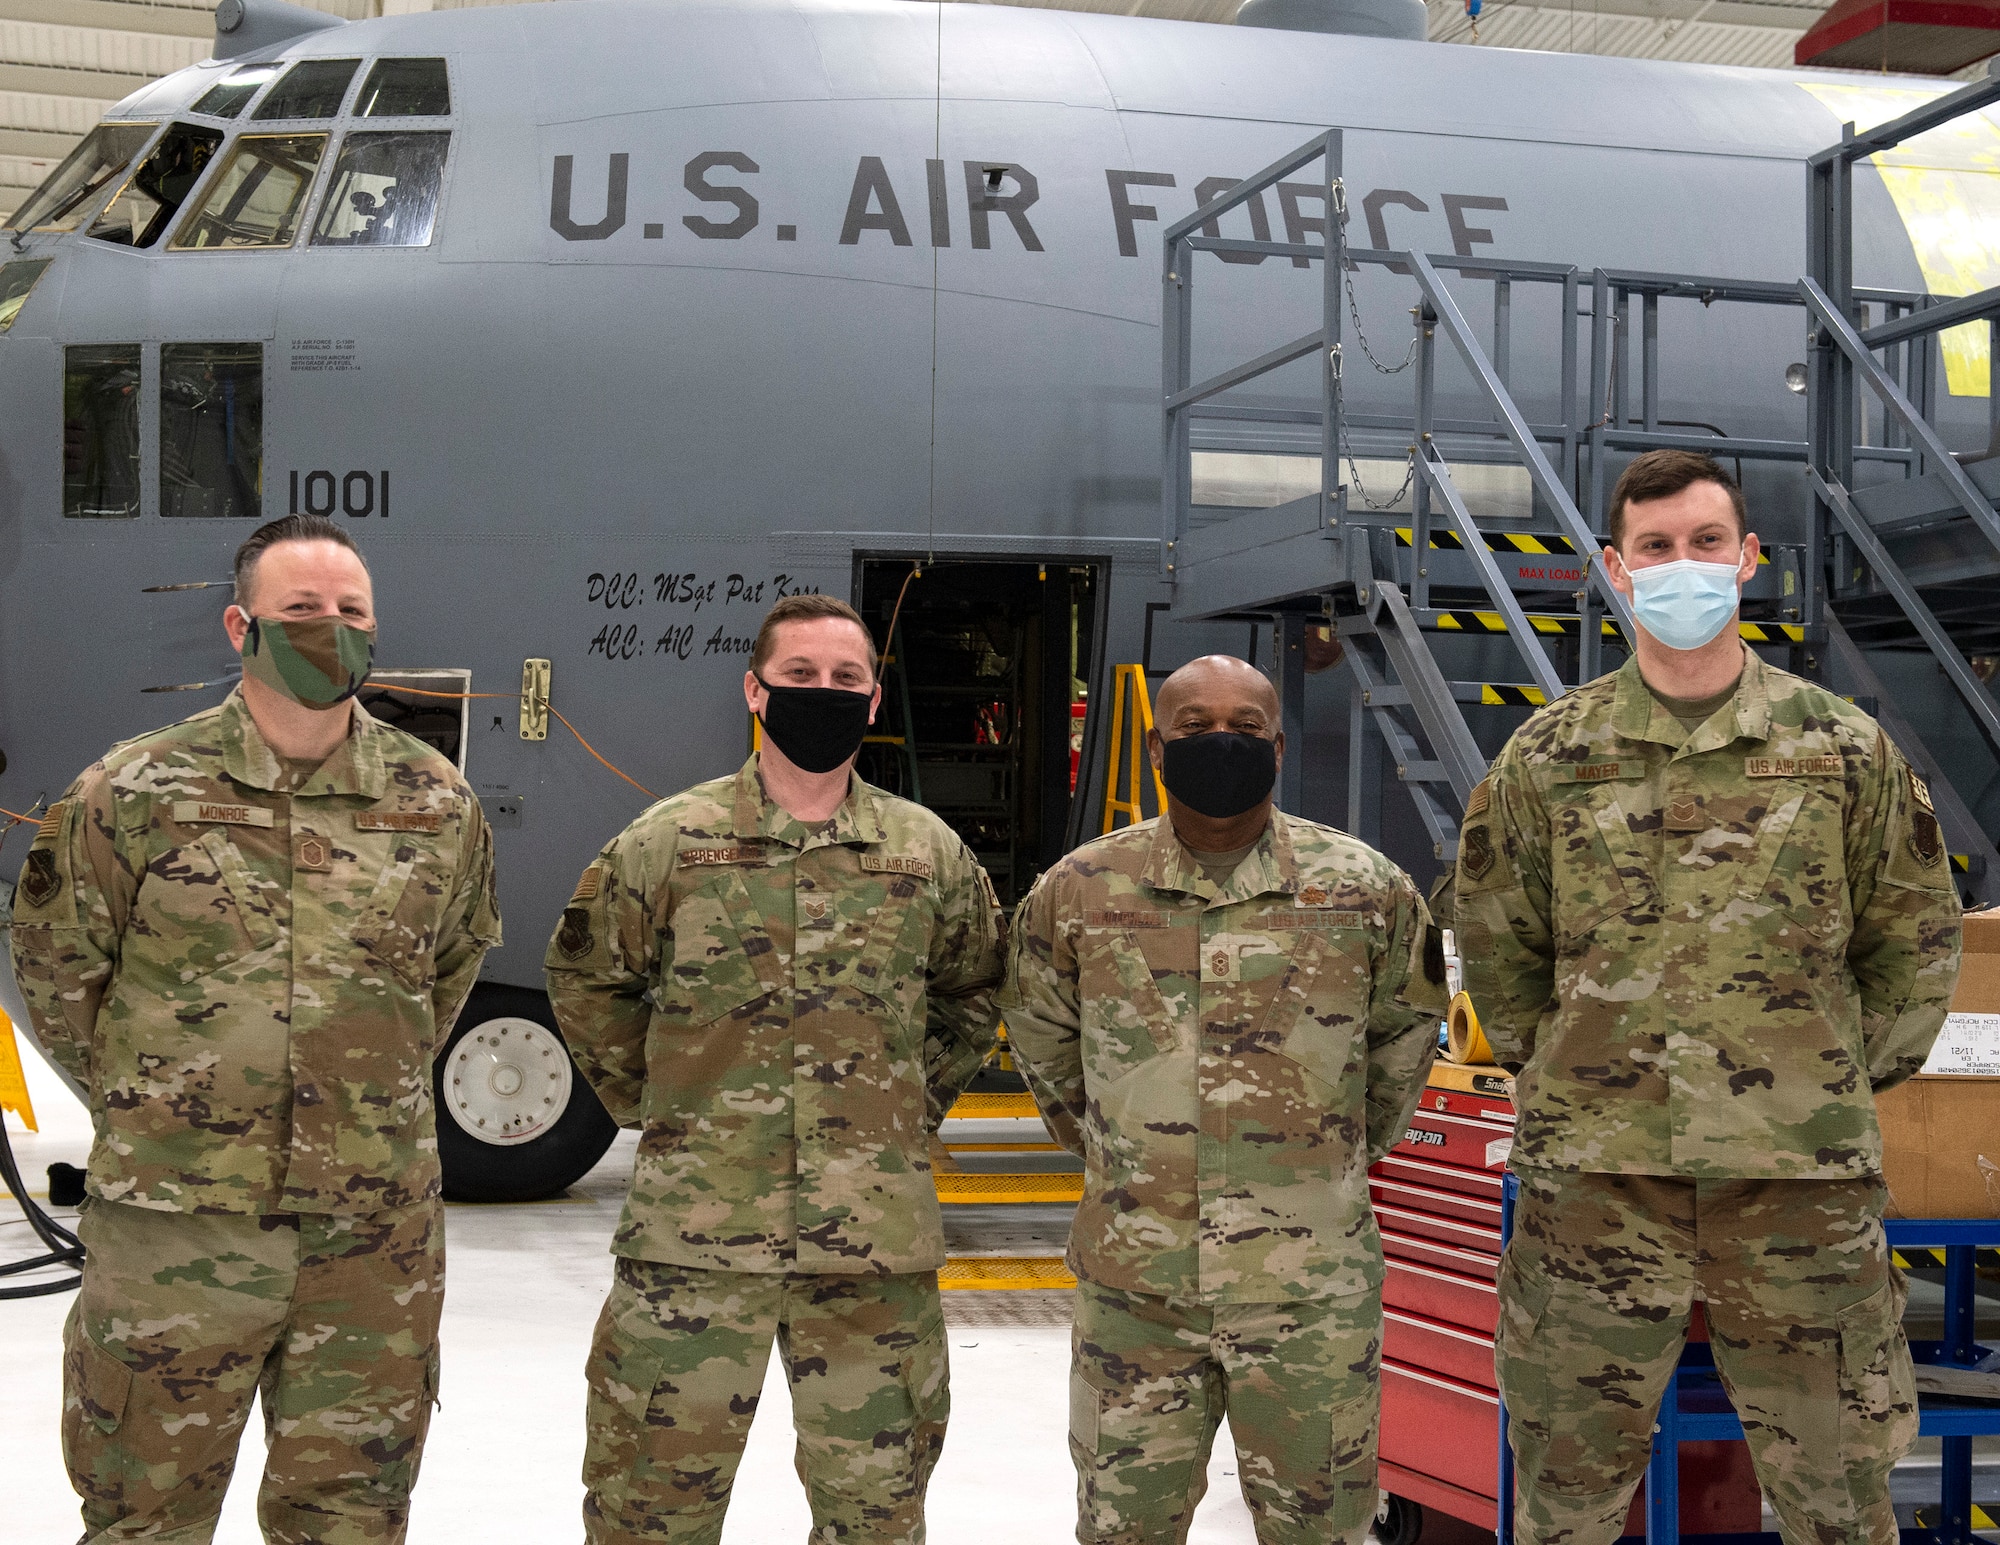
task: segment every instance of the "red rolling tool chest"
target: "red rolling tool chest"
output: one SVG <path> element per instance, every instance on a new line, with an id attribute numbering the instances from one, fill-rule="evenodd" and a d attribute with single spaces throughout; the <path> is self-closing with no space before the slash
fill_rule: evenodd
<path id="1" fill-rule="evenodd" d="M 1375 1532 L 1384 1545 L 1408 1545 L 1421 1525 L 1421 1508 L 1432 1508 L 1490 1530 L 1497 1528 L 1499 1407 L 1494 1359 L 1503 1175 L 1513 1140 L 1512 1079 L 1498 1069 L 1440 1063 L 1435 1067 L 1404 1140 L 1370 1170 L 1370 1190 L 1386 1259 L 1380 1469 L 1385 1504 Z M 1742 1443 L 1715 1443 L 1683 1446 L 1680 1484 L 1683 1526 L 1688 1532 L 1747 1533 L 1760 1529 L 1760 1500 Z M 1644 1535 L 1643 1492 L 1635 1498 L 1626 1533 Z M 1693 1337 L 1706 1339 L 1697 1304 Z"/>

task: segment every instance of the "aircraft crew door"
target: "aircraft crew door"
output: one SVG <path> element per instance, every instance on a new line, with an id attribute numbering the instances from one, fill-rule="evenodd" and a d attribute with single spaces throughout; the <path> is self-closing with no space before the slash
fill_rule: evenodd
<path id="1" fill-rule="evenodd" d="M 927 565 L 909 558 L 867 558 L 857 561 L 859 608 L 883 650 L 883 705 L 858 765 L 868 781 L 931 808 L 960 834 L 985 868 L 1009 911 L 1039 875 L 1065 853 L 1084 711 L 1101 641 L 1102 563 L 1075 560 L 946 560 Z"/>

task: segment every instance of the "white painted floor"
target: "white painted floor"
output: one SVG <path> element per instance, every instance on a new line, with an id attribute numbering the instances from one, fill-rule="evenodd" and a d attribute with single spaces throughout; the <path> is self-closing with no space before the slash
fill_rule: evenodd
<path id="1" fill-rule="evenodd" d="M 409 1536 L 414 1545 L 541 1545 L 580 1539 L 583 1367 L 591 1326 L 609 1279 L 608 1241 L 622 1200 L 633 1138 L 628 1133 L 568 1200 L 530 1206 L 451 1209 L 441 1408 L 433 1425 Z M 952 1325 L 953 1414 L 947 1446 L 929 1495 L 930 1538 L 937 1545 L 1059 1545 L 1073 1538 L 1073 1474 L 1066 1448 L 1068 1335 L 1066 1324 Z M 52 1545 L 77 1538 L 81 1526 L 59 1451 L 60 1328 L 71 1295 L 0 1303 L 0 1533 L 10 1545 Z M 781 1372 L 771 1380 L 739 1476 L 724 1545 L 780 1545 L 805 1539 L 810 1517 L 792 1465 L 788 1398 Z M 21 1050 L 42 1132 L 29 1136 L 12 1116 L 5 1118 L 22 1173 L 40 1191 L 49 1162 L 84 1163 L 90 1138 L 86 1114 L 23 1040 Z M 1248 1545 L 1254 1538 L 1224 1430 L 1190 1545 Z M 223 1545 L 255 1545 L 254 1494 L 260 1447 L 256 1420 L 216 1538 Z M 39 1252 L 17 1209 L 0 1195 L 0 1262 Z"/>

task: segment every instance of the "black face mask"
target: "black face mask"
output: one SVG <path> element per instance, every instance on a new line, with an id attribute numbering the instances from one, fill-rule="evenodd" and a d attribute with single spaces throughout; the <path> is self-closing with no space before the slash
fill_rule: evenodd
<path id="1" fill-rule="evenodd" d="M 765 733 L 775 747 L 796 766 L 809 773 L 830 773 L 858 752 L 868 727 L 872 693 L 829 688 L 775 686 L 756 678 L 768 693 L 767 704 L 760 717 Z"/>
<path id="2" fill-rule="evenodd" d="M 1272 792 L 1277 770 L 1275 741 L 1236 732 L 1220 731 L 1165 740 L 1161 774 L 1166 787 L 1175 800 L 1199 814 L 1214 819 L 1229 819 L 1253 809 Z"/>

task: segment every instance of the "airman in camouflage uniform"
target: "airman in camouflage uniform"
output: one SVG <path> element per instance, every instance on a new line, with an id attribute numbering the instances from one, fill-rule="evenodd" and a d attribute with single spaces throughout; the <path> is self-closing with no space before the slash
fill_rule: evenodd
<path id="1" fill-rule="evenodd" d="M 400 1541 L 433 1401 L 444 1263 L 431 1061 L 498 934 L 488 831 L 475 798 L 447 759 L 342 699 L 346 735 L 316 768 L 278 756 L 258 721 L 257 683 L 187 721 L 119 745 L 78 779 L 42 823 L 15 893 L 14 963 L 38 1039 L 90 1095 L 96 1132 L 79 1235 L 89 1251 L 80 1296 L 66 1327 L 64 1450 L 91 1540 L 211 1538 L 253 1396 L 262 1391 L 269 1443 L 258 1514 L 269 1542 Z M 367 597 L 367 576 L 345 535 L 308 525 L 271 541 L 260 530 L 239 573 L 239 597 L 275 615 L 260 626 L 295 643 L 284 668 L 325 679 L 343 670 L 329 619 L 288 606 L 305 590 Z"/>
<path id="2" fill-rule="evenodd" d="M 1905 1293 L 1884 1245 L 1880 1142 L 1871 1095 L 1916 1071 L 1940 1025 L 1958 970 L 1958 905 L 1928 791 L 1869 717 L 1820 687 L 1765 664 L 1739 644 L 1733 618 L 1715 643 L 1728 690 L 1692 706 L 1648 685 L 1668 672 L 1649 633 L 1633 661 L 1538 712 L 1511 740 L 1469 802 L 1458 861 L 1456 919 L 1466 982 L 1499 1062 L 1517 1071 L 1519 1209 L 1502 1269 L 1498 1365 L 1517 1457 L 1519 1539 L 1597 1545 L 1616 1536 L 1648 1457 L 1654 1413 L 1683 1344 L 1693 1297 L 1704 1297 L 1715 1359 L 1743 1421 L 1760 1482 L 1791 1545 L 1894 1542 L 1887 1474 L 1917 1433 L 1913 1372 L 1899 1319 Z M 1725 562 L 1756 550 L 1719 496 L 1734 487 L 1715 469 L 1658 492 L 1674 462 L 1633 466 L 1655 479 L 1652 494 L 1627 493 L 1624 520 L 1673 532 L 1650 501 L 1712 505 Z"/>
<path id="3" fill-rule="evenodd" d="M 738 772 L 658 802 L 611 842 L 585 871 L 546 955 L 552 1002 L 576 1061 L 618 1123 L 641 1131 L 631 1191 L 612 1246 L 616 1273 L 589 1356 L 585 1523 L 593 1544 L 716 1541 L 775 1337 L 790 1377 L 799 1464 L 819 1541 L 922 1542 L 924 1489 L 942 1444 L 950 1397 L 936 1270 L 944 1261 L 943 1228 L 926 1143 L 994 1044 L 1002 923 L 989 881 L 962 841 L 938 818 L 851 775 L 865 719 L 857 719 L 843 761 L 826 775 L 838 803 L 825 820 L 801 819 L 772 794 L 801 781 L 773 732 Z M 781 602 L 760 636 L 751 681 L 811 681 L 824 652 L 840 667 L 827 697 L 873 689 L 874 655 L 861 621 L 840 602 Z"/>
<path id="4" fill-rule="evenodd" d="M 1078 1539 L 1089 1545 L 1150 1545 L 1185 1540 L 1204 1487 L 1210 1443 L 1226 1410 L 1260 1545 L 1362 1540 L 1374 1516 L 1383 1262 L 1364 1172 L 1402 1136 L 1434 1054 L 1444 1004 L 1442 954 L 1412 881 L 1380 854 L 1335 830 L 1272 810 L 1268 790 L 1241 816 L 1203 823 L 1167 761 L 1169 813 L 1085 844 L 1044 875 L 1017 913 L 1003 1011 L 1012 1048 L 1054 1137 L 1085 1162 L 1085 1191 L 1072 1228 L 1068 1260 L 1077 1277 L 1069 1438 L 1079 1481 Z M 1199 660 L 1162 686 L 1155 765 L 1179 737 L 1212 733 L 1274 740 L 1277 705 L 1267 680 L 1240 661 Z"/>

